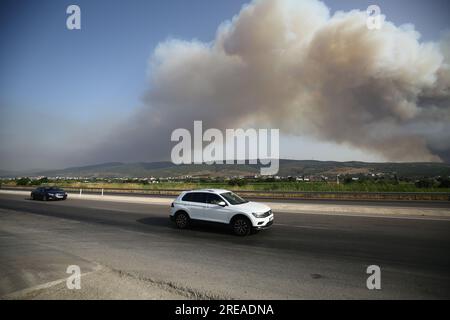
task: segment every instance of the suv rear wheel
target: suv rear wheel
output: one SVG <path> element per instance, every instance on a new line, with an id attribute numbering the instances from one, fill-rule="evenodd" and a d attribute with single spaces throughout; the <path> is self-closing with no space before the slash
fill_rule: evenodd
<path id="1" fill-rule="evenodd" d="M 247 218 L 243 217 L 239 217 L 235 219 L 234 218 L 232 225 L 233 231 L 236 235 L 241 236 L 245 236 L 249 234 L 251 230 L 251 224 L 249 220 Z"/>
<path id="2" fill-rule="evenodd" d="M 176 226 L 180 229 L 184 229 L 188 227 L 189 225 L 190 220 L 188 215 L 184 212 L 179 212 L 181 213 L 177 213 L 175 217 L 175 222 Z"/>

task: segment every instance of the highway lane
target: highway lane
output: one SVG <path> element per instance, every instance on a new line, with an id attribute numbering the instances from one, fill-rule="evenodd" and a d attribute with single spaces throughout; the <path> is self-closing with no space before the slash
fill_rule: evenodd
<path id="1" fill-rule="evenodd" d="M 235 237 L 224 227 L 199 224 L 188 230 L 177 230 L 169 223 L 167 206 L 70 199 L 64 202 L 44 202 L 32 201 L 23 196 L 0 195 L 0 230 L 6 236 L 1 238 L 2 260 L 8 260 L 8 270 L 0 269 L 7 279 L 8 287 L 3 288 L 4 293 L 22 289 L 31 283 L 22 280 L 21 269 L 33 274 L 35 265 L 41 270 L 52 265 L 57 256 L 61 263 L 79 259 L 84 269 L 91 270 L 93 266 L 99 264 L 129 277 L 160 284 L 167 284 L 186 297 L 204 297 L 285 299 L 312 298 L 324 299 L 345 298 L 450 298 L 450 259 L 450 221 L 441 219 L 344 216 L 276 212 L 276 222 L 272 229 L 244 238 Z M 371 291 L 366 288 L 366 267 L 374 263 L 382 268 L 382 291 Z M 47 246 L 61 254 L 45 252 L 48 260 L 36 257 L 33 246 Z M 15 243 L 20 243 L 21 252 L 28 257 L 25 261 L 9 261 L 14 257 Z M 34 284 L 44 279 L 37 279 Z"/>
<path id="2" fill-rule="evenodd" d="M 385 207 L 383 206 L 398 207 L 425 208 L 448 208 L 450 211 L 450 201 L 431 201 L 417 200 L 413 201 L 395 200 L 367 200 L 319 199 L 276 199 L 252 197 L 246 195 L 245 198 L 252 201 L 271 202 L 275 202 L 307 204 L 317 204 L 359 206 L 361 205 L 371 207 Z M 144 198 L 148 197 L 168 199 L 173 199 L 173 196 L 161 195 L 152 195 L 139 193 L 121 192 L 111 192 L 105 191 L 104 195 L 127 196 L 131 196 L 139 198 Z M 101 195 L 101 191 L 92 191 L 83 189 L 83 194 L 94 195 Z M 0 190 L 16 190 L 30 192 L 32 191 L 18 188 L 9 188 L 6 186 L 2 186 Z M 68 192 L 73 196 L 77 196 L 79 192 Z"/>

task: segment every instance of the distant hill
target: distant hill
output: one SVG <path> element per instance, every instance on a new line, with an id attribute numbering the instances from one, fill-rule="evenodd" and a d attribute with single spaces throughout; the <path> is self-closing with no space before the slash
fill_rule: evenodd
<path id="1" fill-rule="evenodd" d="M 245 165 L 175 165 L 167 160 L 166 162 L 136 163 L 127 163 L 115 162 L 57 170 L 37 171 L 32 173 L 28 172 L 27 176 L 41 176 L 54 177 L 58 176 L 73 177 L 109 177 L 113 178 L 122 177 L 176 177 L 189 175 L 194 176 L 247 176 L 259 174 L 260 165 L 243 164 Z M 317 161 L 309 160 L 280 160 L 280 169 L 278 175 L 283 176 L 303 176 L 316 175 L 335 176 L 338 174 L 349 174 L 380 173 L 391 174 L 395 173 L 399 176 L 406 177 L 425 177 L 446 176 L 450 176 L 450 164 L 444 163 L 375 163 L 353 162 Z M 0 176 L 11 176 L 11 173 L 5 172 L 0 172 Z"/>

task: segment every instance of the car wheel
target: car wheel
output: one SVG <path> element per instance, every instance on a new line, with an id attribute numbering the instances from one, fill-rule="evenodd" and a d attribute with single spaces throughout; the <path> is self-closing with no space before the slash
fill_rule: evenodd
<path id="1" fill-rule="evenodd" d="M 175 218 L 175 222 L 176 226 L 180 229 L 184 229 L 188 227 L 189 225 L 190 220 L 188 215 L 184 212 L 181 212 L 177 214 Z"/>
<path id="2" fill-rule="evenodd" d="M 234 233 L 239 236 L 245 236 L 249 234 L 251 230 L 251 225 L 248 219 L 243 217 L 239 217 L 234 220 L 232 225 Z"/>

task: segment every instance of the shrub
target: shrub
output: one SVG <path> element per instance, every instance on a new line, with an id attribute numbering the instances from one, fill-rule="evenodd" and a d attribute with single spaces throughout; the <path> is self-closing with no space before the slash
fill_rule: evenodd
<path id="1" fill-rule="evenodd" d="M 241 187 L 247 184 L 247 181 L 246 181 L 242 179 L 230 179 L 232 180 L 228 181 L 228 185 L 233 186 L 237 186 Z"/>
<path id="2" fill-rule="evenodd" d="M 49 179 L 46 177 L 44 177 L 38 180 L 39 182 L 39 184 L 44 184 L 49 183 Z"/>
<path id="3" fill-rule="evenodd" d="M 418 188 L 432 188 L 434 184 L 434 182 L 432 180 L 428 179 L 422 179 L 415 182 L 415 186 Z"/>
<path id="4" fill-rule="evenodd" d="M 439 188 L 450 188 L 450 179 L 448 178 L 440 178 L 439 181 Z"/>
<path id="5" fill-rule="evenodd" d="M 16 181 L 16 185 L 21 186 L 25 186 L 29 184 L 30 184 L 31 180 L 30 179 L 26 177 L 27 178 L 21 178 L 17 180 Z"/>

